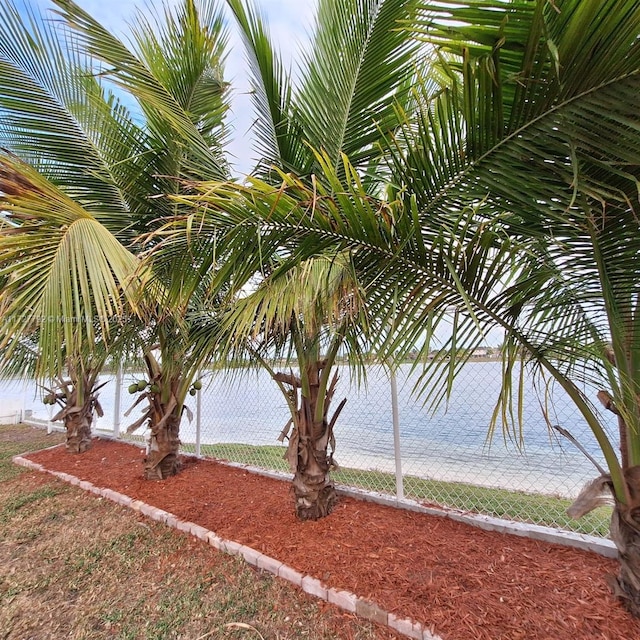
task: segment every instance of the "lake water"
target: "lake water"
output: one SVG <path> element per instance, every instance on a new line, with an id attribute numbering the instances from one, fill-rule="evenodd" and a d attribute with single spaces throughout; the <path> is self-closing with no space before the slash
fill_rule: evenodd
<path id="1" fill-rule="evenodd" d="M 529 381 L 525 387 L 523 419 L 525 448 L 521 450 L 513 439 L 505 438 L 499 429 L 491 442 L 487 441 L 488 427 L 500 388 L 500 364 L 496 362 L 472 362 L 464 367 L 455 384 L 450 402 L 433 413 L 410 393 L 419 375 L 405 365 L 398 372 L 402 472 L 409 475 L 574 497 L 587 480 L 599 475 L 592 463 L 570 443 L 550 435 L 541 408 L 542 401 Z M 276 438 L 289 418 L 286 405 L 277 387 L 266 372 L 258 371 L 231 378 L 220 373 L 206 374 L 201 399 L 201 443 L 279 444 Z M 349 372 L 344 368 L 333 406 L 346 396 L 348 401 L 336 425 L 336 458 L 342 466 L 389 471 L 395 470 L 390 385 L 388 375 L 382 367 L 372 366 L 368 371 L 366 387 L 359 389 L 349 383 Z M 569 430 L 602 465 L 602 459 L 595 439 L 572 403 L 561 390 L 554 393 L 549 410 L 551 422 Z M 34 383 L 0 382 L 0 409 L 10 403 L 32 411 L 35 418 L 50 418 L 49 407 L 42 404 Z M 109 383 L 101 390 L 100 398 L 105 414 L 95 425 L 102 430 L 112 430 L 114 422 L 115 380 L 105 376 Z M 122 405 L 119 417 L 122 430 L 139 415 L 139 408 L 134 409 L 128 418 L 123 415 L 132 398 L 126 388 L 137 376 L 125 373 L 122 383 Z M 182 442 L 195 442 L 195 420 L 190 423 L 185 416 L 181 430 Z M 609 429 L 615 434 L 615 420 L 604 415 Z M 196 414 L 196 399 L 189 397 L 188 407 Z"/>

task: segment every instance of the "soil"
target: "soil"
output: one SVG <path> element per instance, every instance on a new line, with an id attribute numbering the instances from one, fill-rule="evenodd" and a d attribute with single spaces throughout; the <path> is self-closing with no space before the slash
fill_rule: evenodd
<path id="1" fill-rule="evenodd" d="M 332 515 L 317 522 L 300 522 L 295 519 L 290 484 L 211 461 L 185 457 L 181 474 L 160 482 L 143 480 L 144 450 L 122 442 L 96 440 L 92 449 L 80 455 L 69 454 L 60 447 L 32 454 L 27 457 L 53 470 L 62 471 L 148 503 L 216 532 L 219 536 L 245 544 L 323 581 L 328 586 L 351 591 L 402 617 L 421 622 L 445 640 L 616 640 L 640 638 L 640 621 L 631 617 L 610 593 L 605 577 L 616 572 L 617 562 L 592 553 L 505 534 L 489 532 L 442 517 L 420 514 L 342 497 Z"/>

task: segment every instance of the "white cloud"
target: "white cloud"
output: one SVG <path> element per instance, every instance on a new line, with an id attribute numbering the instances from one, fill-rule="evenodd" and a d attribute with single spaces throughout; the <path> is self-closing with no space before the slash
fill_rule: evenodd
<path id="1" fill-rule="evenodd" d="M 243 47 L 235 30 L 235 25 L 230 19 L 230 26 L 232 33 L 230 52 L 227 63 L 226 75 L 232 84 L 234 95 L 230 123 L 234 130 L 229 146 L 229 152 L 233 156 L 237 174 L 244 174 L 250 171 L 253 163 L 251 154 L 252 138 L 250 132 L 252 120 L 251 106 Z M 296 59 L 301 47 L 308 39 L 317 5 L 317 0 L 257 0 L 257 6 L 268 22 L 274 42 L 279 49 L 286 64 L 295 69 Z M 138 9 L 144 10 L 150 6 L 158 6 L 162 5 L 162 0 L 76 0 L 79 5 L 110 30 L 120 36 L 125 34 Z M 17 4 L 39 9 L 43 13 L 54 6 L 49 0 L 16 0 Z M 179 0 L 171 0 L 171 4 L 176 4 Z"/>

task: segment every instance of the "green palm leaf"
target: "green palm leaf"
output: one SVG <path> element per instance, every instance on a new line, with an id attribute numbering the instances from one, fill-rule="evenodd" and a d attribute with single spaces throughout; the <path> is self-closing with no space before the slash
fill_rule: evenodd
<path id="1" fill-rule="evenodd" d="M 340 154 L 345 153 L 355 165 L 368 160 L 376 153 L 375 144 L 379 139 L 381 131 L 394 130 L 397 120 L 390 97 L 396 92 L 396 99 L 403 102 L 407 97 L 397 90 L 407 91 L 404 81 L 415 71 L 418 47 L 401 28 L 401 22 L 413 20 L 416 3 L 411 0 L 351 0 L 339 2 L 332 0 L 321 0 L 318 9 L 316 29 L 308 54 L 303 57 L 302 86 L 296 102 L 307 141 L 313 148 L 326 151 L 337 167 L 340 163 Z"/>
<path id="2" fill-rule="evenodd" d="M 347 153 L 355 163 L 365 165 L 378 156 L 376 145 L 382 132 L 392 131 L 397 125 L 397 114 L 390 99 L 393 93 L 402 104 L 410 99 L 409 80 L 422 65 L 415 57 L 421 45 L 408 37 L 400 24 L 414 16 L 416 4 L 415 0 L 322 0 L 319 5 L 314 34 L 308 53 L 301 55 L 299 88 L 295 86 L 290 73 L 285 70 L 257 11 L 239 0 L 228 0 L 245 40 L 252 77 L 254 104 L 257 116 L 255 129 L 263 172 L 273 165 L 304 176 L 313 171 L 314 155 L 309 147 L 326 151 L 339 167 L 341 152 Z"/>
<path id="3" fill-rule="evenodd" d="M 256 139 L 256 149 L 259 155 L 258 169 L 263 172 L 268 172 L 273 165 L 293 169 L 304 165 L 307 154 L 299 125 L 296 121 L 292 105 L 292 81 L 277 51 L 270 40 L 267 30 L 260 15 L 252 5 L 241 0 L 227 0 L 239 27 L 246 49 L 252 89 L 252 96 L 256 117 L 253 129 Z"/>
<path id="4" fill-rule="evenodd" d="M 28 10 L 24 19 L 12 4 L 4 2 L 0 12 L 0 144 L 40 170 L 58 184 L 63 184 L 91 210 L 117 216 L 122 216 L 130 206 L 117 184 L 122 179 L 123 165 L 129 157 L 136 156 L 144 137 L 141 131 L 129 121 L 127 112 L 112 99 L 108 98 L 91 73 L 91 61 L 71 47 L 55 30 L 54 26 Z"/>
<path id="5" fill-rule="evenodd" d="M 14 160 L 4 157 L 2 161 L 2 175 L 3 207 L 20 226 L 5 230 L 0 240 L 0 261 L 6 282 L 2 292 L 3 336 L 28 336 L 38 327 L 42 359 L 55 371 L 65 344 L 68 353 L 79 351 L 84 344 L 96 341 L 96 326 L 105 336 L 109 334 L 109 318 L 124 311 L 122 292 L 131 290 L 139 261 L 121 245 L 99 221 L 37 173 Z"/>
<path id="6" fill-rule="evenodd" d="M 90 54 L 105 64 L 102 70 L 116 85 L 133 94 L 152 125 L 160 117 L 163 127 L 173 131 L 174 142 L 182 138 L 190 153 L 184 159 L 184 176 L 173 176 L 191 178 L 197 177 L 220 178 L 226 176 L 225 166 L 218 147 L 211 147 L 211 137 L 204 139 L 195 123 L 185 111 L 180 101 L 185 99 L 184 88 L 175 95 L 160 79 L 168 80 L 166 66 L 158 56 L 159 42 L 149 22 L 142 19 L 137 35 L 138 41 L 149 55 L 149 60 L 140 57 L 71 0 L 53 0 L 60 9 L 59 13 L 74 30 L 78 39 Z M 200 74 L 196 71 L 195 77 L 200 84 L 200 94 L 203 90 L 211 94 L 212 81 L 203 82 L 203 70 L 200 66 Z M 219 51 L 220 44 L 215 35 L 222 32 L 217 25 L 213 30 L 208 45 Z M 187 10 L 182 16 L 181 28 L 193 27 L 194 23 Z M 216 124 L 225 108 L 218 105 L 213 111 L 219 114 L 213 119 Z M 204 15 L 210 17 L 214 15 L 213 11 L 205 9 Z M 161 72 L 156 76 L 150 62 Z M 189 1 L 186 6 L 194 8 L 193 2 Z M 192 72 L 189 76 L 192 82 L 195 76 Z M 207 132 L 213 123 L 207 122 Z M 163 54 L 172 52 L 162 49 Z M 168 43 L 169 50 L 174 45 Z M 175 84 L 171 89 L 179 88 Z"/>
<path id="7" fill-rule="evenodd" d="M 170 94 L 184 114 L 194 125 L 202 139 L 215 155 L 227 175 L 223 154 L 226 133 L 224 127 L 224 120 L 229 108 L 227 101 L 228 86 L 222 76 L 228 38 L 222 15 L 217 2 L 205 1 L 197 4 L 190 0 L 173 10 L 166 6 L 164 16 L 152 18 L 141 12 L 132 28 L 132 36 L 139 59 L 152 73 L 155 80 Z M 153 105 L 143 101 L 140 105 L 148 125 L 159 142 L 171 147 L 177 143 L 176 131 L 167 128 L 167 114 Z M 179 167 L 167 167 L 166 175 L 181 176 L 183 171 Z M 210 167 L 205 176 L 209 178 L 217 175 Z M 194 175 L 190 179 L 196 179 L 202 176 Z"/>

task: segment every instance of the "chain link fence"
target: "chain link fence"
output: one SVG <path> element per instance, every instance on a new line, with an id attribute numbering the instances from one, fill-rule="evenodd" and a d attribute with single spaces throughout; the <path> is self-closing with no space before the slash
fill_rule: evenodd
<path id="1" fill-rule="evenodd" d="M 522 406 L 523 446 L 517 428 L 506 436 L 500 429 L 489 439 L 489 427 L 502 380 L 500 362 L 490 360 L 467 363 L 455 382 L 449 402 L 433 412 L 413 393 L 419 374 L 411 371 L 411 364 L 400 367 L 396 377 L 398 416 L 396 438 L 394 434 L 391 376 L 382 366 L 370 366 L 364 386 L 352 384 L 347 367 L 340 371 L 341 379 L 333 401 L 335 407 L 344 396 L 348 400 L 335 426 L 337 470 L 332 474 L 337 483 L 439 506 L 602 536 L 607 535 L 610 511 L 604 508 L 577 522 L 568 518 L 565 510 L 584 485 L 599 473 L 591 462 L 569 442 L 561 440 L 548 427 L 547 420 L 568 429 L 596 460 L 602 463 L 596 441 L 571 401 L 558 389 L 544 401 L 526 376 Z M 201 405 L 201 454 L 272 470 L 289 472 L 284 456 L 286 445 L 277 439 L 289 418 L 287 405 L 276 385 L 265 371 L 229 374 L 219 372 L 206 376 Z M 196 442 L 194 423 L 183 426 L 183 441 Z"/>
<path id="2" fill-rule="evenodd" d="M 597 536 L 607 536 L 610 510 L 604 507 L 577 522 L 569 519 L 564 511 L 586 482 L 599 474 L 594 465 L 570 441 L 558 439 L 546 421 L 565 427 L 598 462 L 602 463 L 596 441 L 571 401 L 559 389 L 544 400 L 526 375 L 522 401 L 523 447 L 516 429 L 505 435 L 499 430 L 488 440 L 489 427 L 502 382 L 500 361 L 487 359 L 466 364 L 455 381 L 449 402 L 432 411 L 413 392 L 420 373 L 412 372 L 409 364 L 400 367 L 394 380 L 383 366 L 371 365 L 363 385 L 354 384 L 346 367 L 339 368 L 340 380 L 333 401 L 334 408 L 344 396 L 348 400 L 335 426 L 337 469 L 332 474 L 337 483 L 437 506 L 576 531 Z M 277 439 L 290 417 L 286 403 L 277 386 L 265 370 L 235 371 L 202 372 L 203 388 L 195 397 L 189 396 L 180 434 L 184 451 L 276 471 L 290 473 L 284 455 L 287 443 Z M 96 428 L 144 444 L 147 433 L 126 434 L 126 427 L 138 418 L 141 406 L 126 414 L 135 397 L 127 395 L 127 387 L 142 376 L 127 372 L 109 382 L 101 393 L 104 416 L 97 421 Z M 397 390 L 397 420 L 394 425 L 392 399 L 394 385 Z M 47 420 L 46 407 L 33 411 L 36 418 Z M 114 390 L 120 386 L 120 398 Z"/>

